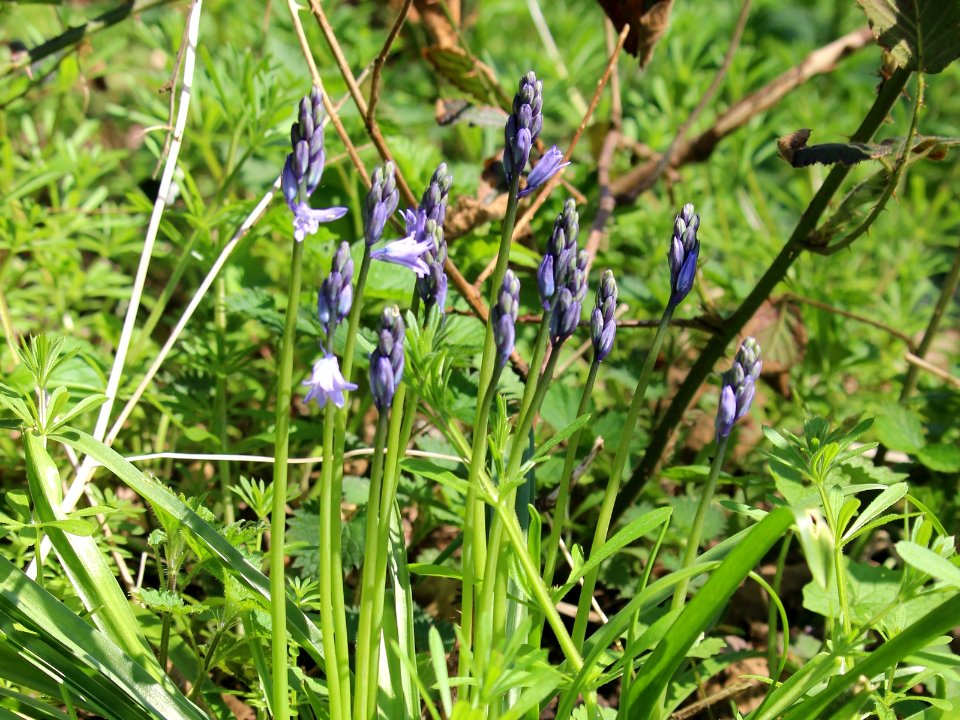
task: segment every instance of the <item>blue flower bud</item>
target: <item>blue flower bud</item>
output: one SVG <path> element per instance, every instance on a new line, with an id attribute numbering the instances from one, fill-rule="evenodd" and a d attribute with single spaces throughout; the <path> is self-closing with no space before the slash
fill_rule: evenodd
<path id="1" fill-rule="evenodd" d="M 505 274 L 496 302 L 491 310 L 491 319 L 497 352 L 498 367 L 503 367 L 506 363 L 513 350 L 515 341 L 515 323 L 518 315 L 520 283 L 513 271 L 508 269 Z"/>
<path id="2" fill-rule="evenodd" d="M 399 310 L 395 305 L 384 309 L 381 316 L 378 334 L 378 343 L 370 356 L 370 379 L 371 393 L 378 409 L 382 412 L 390 407 L 396 390 L 402 379 L 404 367 L 404 339 L 405 327 Z"/>
<path id="3" fill-rule="evenodd" d="M 728 437 L 734 424 L 747 413 L 755 395 L 756 382 L 760 375 L 762 364 L 760 357 L 760 347 L 753 337 L 748 337 L 742 343 L 730 370 L 724 374 L 716 423 L 716 434 L 718 442 L 722 439 Z"/>
<path id="4" fill-rule="evenodd" d="M 600 363 L 608 356 L 612 349 L 616 331 L 615 313 L 616 309 L 618 290 L 614 276 L 611 270 L 605 270 L 601 277 L 600 284 L 596 296 L 596 304 L 591 316 L 591 337 L 594 348 L 594 361 Z"/>
<path id="5" fill-rule="evenodd" d="M 396 186 L 395 173 L 395 168 L 392 162 L 388 162 L 385 166 L 376 168 L 373 175 L 371 188 L 366 197 L 363 209 L 364 233 L 365 241 L 368 246 L 372 245 L 379 241 L 383 233 L 387 220 L 396 210 L 399 200 L 399 193 Z"/>
<path id="6" fill-rule="evenodd" d="M 692 288 L 695 277 L 700 245 L 697 234 L 701 218 L 694 211 L 694 205 L 687 203 L 676 217 L 668 257 L 671 276 L 671 293 L 669 304 L 675 307 L 685 298 Z"/>

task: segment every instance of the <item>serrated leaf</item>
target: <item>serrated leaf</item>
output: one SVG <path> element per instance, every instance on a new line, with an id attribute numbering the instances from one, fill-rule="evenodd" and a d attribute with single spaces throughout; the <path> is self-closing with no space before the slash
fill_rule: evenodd
<path id="1" fill-rule="evenodd" d="M 889 52 L 899 67 L 915 70 L 919 68 L 928 73 L 939 73 L 960 56 L 960 4 L 953 0 L 858 0 L 858 4 L 863 8 L 878 44 Z"/>
<path id="2" fill-rule="evenodd" d="M 875 425 L 877 435 L 881 442 L 889 448 L 907 453 L 915 453 L 926 444 L 922 424 L 915 414 L 898 405 L 889 405 L 884 407 L 882 412 L 878 415 Z"/>
<path id="3" fill-rule="evenodd" d="M 960 471 L 960 447 L 954 444 L 938 443 L 920 448 L 916 453 L 917 459 L 926 467 L 937 472 L 946 473 L 955 473 Z"/>

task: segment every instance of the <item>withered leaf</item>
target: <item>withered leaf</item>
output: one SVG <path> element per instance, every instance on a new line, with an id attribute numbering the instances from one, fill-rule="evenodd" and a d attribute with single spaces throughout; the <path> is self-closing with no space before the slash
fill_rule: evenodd
<path id="1" fill-rule="evenodd" d="M 650 62 L 656 44 L 666 32 L 674 0 L 597 0 L 619 33 L 627 23 L 631 25 L 624 46 L 627 52 L 639 58 L 641 68 Z"/>

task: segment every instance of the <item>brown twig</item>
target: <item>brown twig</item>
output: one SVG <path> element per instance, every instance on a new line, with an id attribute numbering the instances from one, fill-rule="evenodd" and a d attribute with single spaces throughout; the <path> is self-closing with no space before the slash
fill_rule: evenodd
<path id="1" fill-rule="evenodd" d="M 639 188 L 639 193 L 652 187 L 667 169 L 677 145 L 685 140 L 686 134 L 709 104 L 720 87 L 732 63 L 735 54 L 739 46 L 750 11 L 751 0 L 743 0 L 742 6 L 735 25 L 731 40 L 721 65 L 704 94 L 695 108 L 678 130 L 674 138 L 663 154 L 652 173 L 645 180 L 644 186 Z"/>
<path id="2" fill-rule="evenodd" d="M 736 102 L 718 117 L 712 127 L 693 140 L 684 142 L 676 149 L 667 167 L 673 169 L 694 162 L 701 162 L 707 159 L 721 140 L 759 114 L 773 106 L 787 94 L 818 74 L 829 73 L 840 59 L 874 42 L 869 28 L 863 28 L 852 32 L 814 51 L 797 66 L 786 72 L 759 90 Z M 647 178 L 655 172 L 661 157 L 657 155 L 614 181 L 611 189 L 620 203 L 633 202 L 646 187 Z"/>
<path id="3" fill-rule="evenodd" d="M 603 91 L 611 75 L 630 29 L 628 23 L 622 30 L 602 76 L 597 82 L 596 88 L 587 111 L 584 115 L 564 155 L 564 161 L 569 161 L 578 142 L 586 128 L 596 108 Z M 538 193 L 533 201 L 526 209 L 517 221 L 513 233 L 514 238 L 524 231 L 531 221 L 533 216 L 546 200 L 553 189 L 560 182 L 562 171 L 548 180 Z M 473 286 L 477 288 L 493 273 L 497 260 L 496 254 L 480 274 Z"/>
<path id="4" fill-rule="evenodd" d="M 904 342 L 910 352 L 916 352 L 916 345 L 910 336 L 871 318 L 840 309 L 835 306 L 806 297 L 785 292 L 783 299 L 810 306 L 878 329 Z"/>
<path id="5" fill-rule="evenodd" d="M 318 0 L 310 0 L 311 10 L 332 53 L 339 69 L 360 114 L 364 119 L 366 129 L 384 162 L 392 162 L 396 165 L 375 119 L 369 116 L 367 103 L 360 90 L 359 86 L 332 28 Z M 398 167 L 395 175 L 398 188 L 405 201 L 411 205 L 416 205 L 418 201 Z"/>
<path id="6" fill-rule="evenodd" d="M 391 47 L 399 33 L 409 13 L 413 0 L 404 0 L 403 4 L 394 23 L 389 32 L 380 52 L 374 61 L 371 82 L 371 91 L 367 114 L 367 122 L 373 122 L 375 118 L 375 112 L 379 100 L 382 71 Z"/>
<path id="7" fill-rule="evenodd" d="M 333 105 L 324 89 L 323 82 L 315 63 L 298 14 L 298 7 L 295 0 L 287 0 L 288 7 L 301 50 L 309 69 L 313 84 L 321 90 L 323 103 L 327 114 L 355 167 L 366 185 L 370 185 L 370 178 L 359 155 L 339 117 L 338 106 Z"/>

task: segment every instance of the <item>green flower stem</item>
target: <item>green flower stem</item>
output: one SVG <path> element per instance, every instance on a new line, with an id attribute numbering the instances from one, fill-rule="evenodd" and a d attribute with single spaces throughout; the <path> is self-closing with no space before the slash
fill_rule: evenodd
<path id="1" fill-rule="evenodd" d="M 418 394 L 412 392 L 408 403 L 406 396 L 407 386 L 402 385 L 397 389 L 393 402 L 393 408 L 403 408 L 402 412 L 395 410 L 391 413 L 386 444 L 386 452 L 377 525 L 376 543 L 372 557 L 365 549 L 365 568 L 368 561 L 375 564 L 376 574 L 374 579 L 376 590 L 373 607 L 373 652 L 368 658 L 369 666 L 366 691 L 368 708 L 375 708 L 377 699 L 379 663 L 379 640 L 382 630 L 388 558 L 390 554 L 390 519 L 394 510 L 400 475 L 399 464 L 402 449 L 407 447 L 412 430 Z"/>
<path id="2" fill-rule="evenodd" d="M 559 542 L 567 515 L 571 488 L 571 480 L 577 457 L 580 440 L 583 428 L 579 428 L 570 439 L 559 484 L 559 489 L 550 534 L 543 552 L 545 559 L 543 581 L 547 587 L 551 587 L 559 553 Z M 577 411 L 577 418 L 586 413 L 599 368 L 599 363 L 592 362 Z M 542 617 L 531 627 L 530 642 L 533 647 L 540 647 L 543 629 L 543 619 Z"/>
<path id="3" fill-rule="evenodd" d="M 581 426 L 573 435 L 569 441 L 563 469 L 559 484 L 559 488 L 551 530 L 544 552 L 545 558 L 545 563 L 543 576 L 545 584 L 549 587 L 552 583 L 559 552 L 559 543 L 563 527 L 567 514 L 571 489 L 570 484 L 578 453 L 578 447 L 583 429 Z M 592 362 L 577 411 L 577 417 L 583 416 L 587 411 L 600 364 Z"/>
<path id="4" fill-rule="evenodd" d="M 364 290 L 371 262 L 371 252 L 369 246 L 365 246 L 357 278 L 351 309 L 348 318 L 347 331 L 341 373 L 347 381 L 351 380 L 351 375 L 354 359 L 356 340 L 363 303 Z M 346 404 L 340 414 L 345 417 L 347 413 Z M 342 462 L 342 443 L 340 450 Z"/>
<path id="5" fill-rule="evenodd" d="M 474 427 L 468 474 L 468 485 L 463 532 L 462 575 L 462 597 L 461 630 L 465 642 L 470 646 L 476 644 L 473 639 L 474 625 L 474 606 L 479 606 L 475 588 L 483 574 L 486 559 L 485 506 L 480 496 L 480 482 L 486 456 L 489 410 L 495 395 L 501 369 L 496 367 L 479 405 Z M 468 653 L 461 653 L 459 673 L 463 676 L 467 671 L 465 664 Z"/>
<path id="6" fill-rule="evenodd" d="M 706 485 L 702 492 L 680 567 L 681 571 L 692 566 L 697 557 L 704 524 L 707 512 L 712 502 L 722 465 L 729 436 L 719 440 Z M 670 609 L 676 610 L 682 608 L 685 603 L 689 582 L 689 578 L 685 578 L 676 586 Z"/>
<path id="7" fill-rule="evenodd" d="M 850 611 L 843 560 L 843 546 L 840 540 L 840 530 L 836 524 L 836 511 L 830 503 L 825 481 L 826 477 L 817 477 L 815 482 L 822 502 L 827 522 L 833 536 L 834 546 L 834 566 L 841 617 L 841 623 L 845 642 L 849 638 L 852 627 L 850 619 Z"/>
<path id="8" fill-rule="evenodd" d="M 376 555 L 378 528 L 380 522 L 381 496 L 384 462 L 384 451 L 390 419 L 388 412 L 382 411 L 379 416 L 375 436 L 371 476 L 366 515 L 365 548 L 360 603 L 359 624 L 356 647 L 356 666 L 354 720 L 367 720 L 375 715 L 375 691 L 371 705 L 368 689 L 377 686 L 377 662 L 379 642 L 379 632 L 375 632 L 377 622 L 375 617 L 376 595 L 384 592 L 383 581 L 378 582 L 377 571 L 379 563 Z"/>
<path id="9" fill-rule="evenodd" d="M 485 557 L 484 532 L 484 505 L 477 491 L 478 479 L 486 457 L 486 426 L 498 372 L 495 341 L 492 320 L 492 313 L 488 313 L 477 388 L 484 393 L 476 409 L 473 426 L 474 430 L 464 522 L 463 592 L 462 630 L 467 643 L 471 643 L 473 618 L 471 612 L 474 599 L 472 595 L 476 579 L 482 571 Z M 493 308 L 507 268 L 518 206 L 519 172 L 511 180 L 508 192 L 508 203 L 503 222 L 496 264 L 491 280 L 488 308 Z M 461 670 L 463 670 L 463 654 L 461 654 Z"/>
<path id="10" fill-rule="evenodd" d="M 543 582 L 539 574 L 539 563 L 533 559 L 528 550 L 526 540 L 520 527 L 514 509 L 503 502 L 498 496 L 495 488 L 490 480 L 486 478 L 483 490 L 493 499 L 495 511 L 517 558 L 524 576 L 528 581 L 531 592 L 544 613 L 566 658 L 569 667 L 575 676 L 583 667 L 583 659 L 566 628 L 547 587 Z"/>
<path id="11" fill-rule="evenodd" d="M 775 669 L 778 665 L 777 628 L 778 613 L 775 604 L 771 602 L 768 615 L 768 636 L 767 659 L 772 681 L 778 682 L 780 678 L 774 676 Z M 787 534 L 783 539 L 777 561 L 775 574 L 772 584 L 773 591 L 779 595 L 781 588 L 782 578 L 793 536 L 792 534 Z M 784 632 L 788 631 L 784 627 Z"/>
<path id="12" fill-rule="evenodd" d="M 485 645 L 478 644 L 477 653 L 484 658 L 492 646 L 492 633 L 505 627 L 508 571 L 508 563 L 501 563 L 504 525 L 496 516 L 491 524 L 487 548 L 487 559 L 483 577 L 491 581 L 483 583 L 481 599 L 478 609 L 478 617 L 492 618 L 492 622 L 486 622 Z M 521 416 L 513 434 L 514 440 L 501 484 L 512 484 L 519 474 L 525 441 L 531 430 L 534 418 L 539 410 L 560 356 L 559 348 L 555 347 L 539 380 L 531 402 L 525 413 Z M 501 502 L 514 513 L 516 490 L 512 489 L 502 496 Z M 537 559 L 537 577 L 539 577 L 539 557 Z M 526 538 L 523 544 L 526 550 Z"/>
<path id="13" fill-rule="evenodd" d="M 628 412 L 610 474 L 591 547 L 591 554 L 603 545 L 606 540 L 633 434 L 639 417 L 648 383 L 675 307 L 669 303 L 663 314 L 651 347 L 644 363 Z M 582 647 L 585 638 L 587 621 L 599 570 L 595 569 L 585 576 L 582 588 L 572 637 L 576 646 Z"/>
<path id="14" fill-rule="evenodd" d="M 275 434 L 273 501 L 271 518 L 270 577 L 274 719 L 286 720 L 290 717 L 287 681 L 287 661 L 288 657 L 286 623 L 284 545 L 286 516 L 285 512 L 288 471 L 290 410 L 292 397 L 292 377 L 296 326 L 302 278 L 303 243 L 294 241 L 293 245 L 284 332 L 282 337 L 278 367 Z"/>
<path id="15" fill-rule="evenodd" d="M 222 368 L 226 366 L 225 349 L 227 328 L 226 313 L 226 284 L 224 276 L 218 276 L 215 282 L 215 311 L 214 318 L 217 335 L 217 344 L 218 366 Z M 220 445 L 220 453 L 229 454 L 227 407 L 226 398 L 226 376 L 218 371 L 216 378 L 216 384 L 214 406 L 214 423 Z M 233 499 L 230 463 L 225 460 L 218 462 L 218 472 L 220 483 L 220 498 L 223 508 L 223 521 L 226 526 L 235 522 L 235 511 Z"/>

